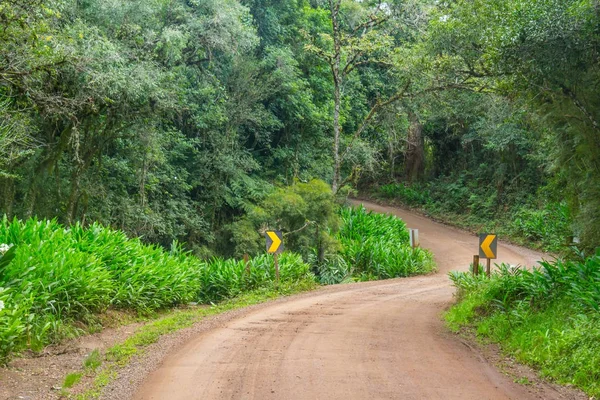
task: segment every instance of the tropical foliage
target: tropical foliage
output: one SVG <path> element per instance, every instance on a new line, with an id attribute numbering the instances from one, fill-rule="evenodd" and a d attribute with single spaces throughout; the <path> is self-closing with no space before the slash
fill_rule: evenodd
<path id="1" fill-rule="evenodd" d="M 342 227 L 338 235 L 342 247 L 341 254 L 346 264 L 353 268 L 353 274 L 362 280 L 387 279 L 429 273 L 435 270 L 432 254 L 428 251 L 420 248 L 411 248 L 409 241 L 409 234 L 404 222 L 396 217 L 366 211 L 364 207 L 357 208 L 346 208 L 341 211 L 341 215 L 343 222 Z"/>
<path id="2" fill-rule="evenodd" d="M 0 281 L 0 362 L 12 353 L 27 348 L 38 350 L 48 344 L 78 333 L 76 326 L 101 326 L 97 315 L 109 308 L 145 314 L 161 309 L 192 303 L 209 303 L 231 298 L 248 291 L 275 286 L 275 273 L 272 257 L 262 256 L 251 259 L 247 266 L 241 261 L 214 259 L 206 263 L 183 251 L 176 242 L 168 252 L 157 246 L 144 245 L 137 239 L 128 239 L 124 233 L 95 224 L 86 229 L 78 224 L 66 228 L 55 221 L 19 220 L 9 221 L 5 218 L 0 224 Z M 315 285 L 315 277 L 299 255 L 288 253 L 280 258 L 280 285 L 290 287 L 310 287 Z"/>
<path id="3" fill-rule="evenodd" d="M 431 256 L 427 251 L 409 248 L 405 223 L 394 217 L 368 213 L 363 208 L 355 209 L 344 208 L 340 212 L 344 228 L 337 234 L 338 214 L 335 210 L 331 190 L 321 181 L 286 189 L 291 195 L 290 203 L 314 217 L 322 216 L 314 224 L 324 232 L 320 235 L 300 230 L 292 234 L 286 244 L 290 249 L 308 252 L 306 263 L 301 254 L 287 251 L 279 257 L 279 282 L 272 256 L 264 254 L 264 250 L 248 260 L 215 258 L 205 262 L 185 250 L 175 241 L 167 252 L 161 246 L 144 244 L 138 239 L 130 239 L 123 233 L 95 223 L 86 228 L 77 223 L 68 228 L 53 220 L 8 220 L 5 216 L 0 225 L 0 362 L 5 360 L 13 353 L 28 348 L 39 350 L 46 345 L 88 330 L 102 327 L 100 315 L 110 309 L 145 315 L 164 309 L 191 304 L 213 304 L 257 290 L 274 289 L 286 292 L 314 288 L 318 283 L 331 284 L 355 280 L 384 279 L 430 272 L 434 267 Z M 296 208 L 283 205 L 284 212 L 274 214 L 283 227 L 297 219 Z M 313 209 L 301 207 L 303 199 L 298 193 L 311 197 Z M 321 259 L 316 256 L 326 249 L 320 247 L 324 238 L 329 238 L 326 253 Z M 320 209 L 314 197 L 324 197 Z M 323 221 L 335 221 L 335 224 L 323 225 Z"/>

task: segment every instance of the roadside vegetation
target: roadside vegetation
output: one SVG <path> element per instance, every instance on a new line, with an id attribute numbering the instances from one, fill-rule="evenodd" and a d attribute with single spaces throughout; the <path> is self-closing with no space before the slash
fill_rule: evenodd
<path id="1" fill-rule="evenodd" d="M 465 329 L 474 330 L 479 337 L 501 344 L 503 350 L 521 362 L 540 369 L 542 376 L 560 383 L 577 386 L 594 398 L 600 395 L 600 251 L 592 257 L 569 261 L 542 262 L 540 266 L 531 271 L 502 264 L 489 280 L 484 275 L 474 276 L 470 273 L 453 272 L 449 275 L 458 289 L 458 302 L 446 315 L 447 322 L 454 331 Z"/>
<path id="2" fill-rule="evenodd" d="M 564 0 L 417 1 L 341 0 L 126 0 L 9 0 L 0 4 L 0 216 L 5 216 L 0 229 L 0 358 L 27 348 L 35 349 L 99 325 L 96 315 L 111 307 L 146 314 L 184 304 L 220 302 L 258 288 L 273 288 L 273 265 L 264 252 L 262 233 L 267 228 L 283 230 L 288 254 L 282 257 L 282 285 L 324 284 L 426 273 L 433 268 L 428 252 L 408 249 L 402 223 L 360 211 L 339 210 L 337 201 L 351 193 L 368 193 L 424 210 L 428 214 L 474 231 L 486 231 L 557 254 L 568 253 L 567 244 L 593 255 L 600 243 L 600 51 L 598 1 Z M 239 260 L 250 255 L 251 274 Z"/>
<path id="3" fill-rule="evenodd" d="M 409 235 L 405 222 L 393 216 L 367 212 L 363 207 L 342 209 L 341 214 L 343 222 L 342 227 L 338 235 L 342 248 L 341 255 L 346 265 L 350 266 L 351 274 L 361 280 L 374 280 L 408 276 L 433 272 L 436 268 L 430 251 L 419 248 L 410 248 Z M 322 273 L 329 272 L 326 268 Z"/>
<path id="4" fill-rule="evenodd" d="M 312 196 L 319 192 L 323 198 L 321 203 L 314 200 L 306 210 L 301 206 L 302 196 L 287 196 L 293 207 L 285 207 L 277 215 L 280 229 L 294 229 L 284 217 L 298 217 L 296 223 L 328 230 L 319 235 L 303 230 L 296 231 L 297 236 L 290 235 L 285 244 L 291 250 L 279 256 L 280 282 L 277 286 L 273 257 L 264 253 L 264 240 L 256 230 L 251 232 L 257 243 L 251 244 L 263 247 L 246 262 L 238 258 L 201 260 L 174 242 L 168 251 L 156 245 L 145 245 L 138 239 L 130 239 L 123 233 L 95 223 L 87 227 L 75 224 L 67 228 L 55 221 L 31 219 L 24 221 L 3 219 L 0 224 L 0 299 L 0 361 L 6 361 L 11 354 L 26 349 L 38 351 L 49 344 L 102 328 L 100 315 L 109 309 L 123 310 L 141 315 L 151 315 L 157 311 L 192 304 L 216 304 L 254 291 L 273 290 L 282 294 L 315 288 L 319 283 L 330 284 L 346 281 L 384 279 L 431 272 L 434 267 L 431 254 L 425 250 L 409 248 L 406 226 L 398 218 L 365 212 L 364 208 L 353 210 L 336 206 L 330 189 L 321 181 L 278 190 Z M 322 217 L 317 221 L 305 220 L 301 210 Z M 319 246 L 325 247 L 324 240 L 327 244 L 327 255 L 319 262 Z"/>
<path id="5" fill-rule="evenodd" d="M 499 210 L 497 196 L 485 186 L 477 184 L 478 180 L 451 183 L 447 180 L 437 179 L 427 183 L 417 184 L 393 183 L 382 185 L 371 193 L 374 197 L 383 201 L 416 209 L 444 222 L 476 232 L 493 232 L 508 240 L 533 248 L 555 253 L 568 251 L 567 246 L 571 244 L 574 236 L 572 228 L 573 221 L 568 207 L 565 201 L 558 200 L 554 201 L 545 199 L 540 195 L 537 200 L 526 193 L 515 193 L 513 197 L 502 201 L 503 206 Z"/>
<path id="6" fill-rule="evenodd" d="M 11 354 L 26 349 L 38 351 L 48 344 L 84 333 L 83 326 L 88 330 L 101 329 L 99 315 L 109 308 L 127 310 L 143 315 L 150 315 L 155 311 L 192 303 L 208 304 L 232 298 L 249 291 L 275 287 L 275 275 L 272 257 L 264 255 L 250 259 L 248 271 L 242 261 L 215 259 L 203 261 L 184 251 L 175 243 L 168 252 L 156 246 L 144 245 L 137 239 L 128 239 L 124 233 L 95 224 L 87 228 L 75 225 L 68 229 L 54 221 L 30 219 L 24 222 L 17 220 L 9 221 L 5 218 L 0 224 L 0 242 L 10 244 L 10 248 L 0 259 L 0 361 L 6 361 Z M 313 288 L 316 284 L 310 267 L 298 254 L 288 253 L 280 257 L 281 288 Z"/>

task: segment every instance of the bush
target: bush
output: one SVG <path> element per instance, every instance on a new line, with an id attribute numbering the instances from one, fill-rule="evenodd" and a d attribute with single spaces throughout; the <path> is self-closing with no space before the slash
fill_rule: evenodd
<path id="1" fill-rule="evenodd" d="M 256 206 L 252 208 L 246 216 L 230 226 L 232 234 L 232 240 L 235 246 L 235 255 L 239 257 L 246 253 L 252 255 L 260 254 L 264 248 L 264 239 L 258 232 L 267 228 L 281 230 L 286 233 L 295 232 L 286 237 L 285 245 L 287 249 L 301 254 L 306 260 L 315 248 L 323 254 L 327 252 L 336 252 L 337 244 L 332 236 L 339 227 L 339 219 L 336 213 L 336 206 L 331 188 L 323 181 L 316 179 L 306 183 L 298 182 L 291 186 L 277 189 Z"/>
<path id="2" fill-rule="evenodd" d="M 430 197 L 428 191 L 418 186 L 411 186 L 403 184 L 394 184 L 383 185 L 379 189 L 379 193 L 385 198 L 397 200 L 406 205 L 411 206 L 422 206 L 426 204 L 430 201 Z"/>
<path id="3" fill-rule="evenodd" d="M 357 280 L 354 276 L 354 268 L 346 261 L 342 255 L 338 254 L 328 254 L 322 261 L 318 261 L 317 254 L 313 254 L 310 260 L 311 264 L 315 266 L 318 278 L 321 284 L 326 285 L 341 284 L 339 283 L 350 282 Z"/>
<path id="4" fill-rule="evenodd" d="M 521 236 L 529 240 L 543 243 L 546 249 L 553 251 L 558 251 L 568 242 L 568 238 L 572 235 L 571 224 L 568 208 L 565 203 L 551 203 L 540 209 L 535 209 L 527 207 L 519 207 L 514 214 L 514 219 L 513 226 L 516 234 Z"/>
<path id="5" fill-rule="evenodd" d="M 260 255 L 249 260 L 248 266 L 242 261 L 230 259 L 226 260 L 217 258 L 204 265 L 201 275 L 201 288 L 199 298 L 201 302 L 210 303 L 237 296 L 241 293 L 262 288 L 270 288 L 275 286 L 275 271 L 273 255 Z M 298 284 L 306 281 L 315 283 L 315 277 L 310 270 L 310 265 L 304 263 L 300 255 L 292 253 L 284 253 L 279 257 L 280 277 L 280 284 Z"/>

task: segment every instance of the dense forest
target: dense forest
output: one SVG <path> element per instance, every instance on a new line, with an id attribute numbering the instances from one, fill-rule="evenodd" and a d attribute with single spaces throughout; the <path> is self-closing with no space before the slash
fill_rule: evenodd
<path id="1" fill-rule="evenodd" d="M 166 247 L 177 239 L 202 256 L 215 254 L 232 255 L 258 251 L 258 229 L 272 215 L 292 215 L 302 198 L 323 199 L 329 189 L 318 180 L 326 181 L 340 198 L 357 190 L 388 194 L 440 212 L 473 216 L 480 220 L 507 219 L 530 240 L 546 242 L 551 250 L 576 236 L 584 249 L 593 250 L 600 240 L 600 5 L 597 0 L 404 0 L 129 0 L 1 0 L 0 11 L 0 214 L 21 218 L 56 218 L 65 225 L 99 222 Z M 288 230 L 327 217 L 305 205 Z M 326 239 L 318 224 L 309 224 L 304 236 Z"/>

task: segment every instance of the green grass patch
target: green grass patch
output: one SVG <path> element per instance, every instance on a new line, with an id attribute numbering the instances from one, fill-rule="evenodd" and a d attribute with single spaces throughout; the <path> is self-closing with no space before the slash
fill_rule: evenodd
<path id="1" fill-rule="evenodd" d="M 102 357 L 99 351 L 95 350 L 87 356 L 83 363 L 84 369 L 88 371 L 94 371 L 101 366 L 102 362 Z"/>
<path id="2" fill-rule="evenodd" d="M 543 376 L 562 384 L 574 385 L 582 389 L 591 396 L 600 396 L 600 252 L 594 256 L 581 261 L 568 261 L 542 262 L 541 267 L 531 271 L 510 268 L 504 264 L 489 280 L 482 276 L 474 277 L 468 273 L 452 273 L 451 277 L 458 290 L 459 301 L 445 316 L 448 325 L 454 332 L 464 328 L 473 330 L 478 335 L 500 344 L 503 350 L 521 362 L 537 368 Z"/>
<path id="3" fill-rule="evenodd" d="M 75 373 L 71 373 L 66 376 L 63 383 L 63 388 L 67 389 L 72 387 L 79 383 L 83 375 L 80 371 Z"/>

